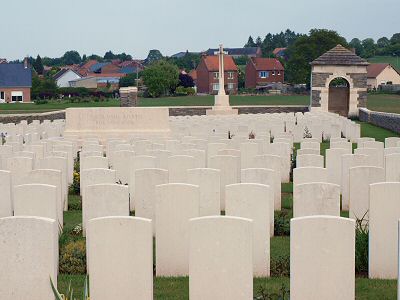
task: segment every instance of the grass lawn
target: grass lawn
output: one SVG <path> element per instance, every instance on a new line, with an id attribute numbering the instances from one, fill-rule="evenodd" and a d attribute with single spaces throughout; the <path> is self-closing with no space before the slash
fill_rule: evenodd
<path id="1" fill-rule="evenodd" d="M 119 106 L 119 100 L 111 99 L 106 101 L 85 103 L 57 103 L 37 104 L 33 103 L 23 104 L 19 103 L 5 104 L 0 104 L 0 114 L 9 113 L 25 113 L 42 112 L 60 110 L 71 107 L 112 107 Z M 231 96 L 231 105 L 308 105 L 309 101 L 309 96 L 300 96 L 296 95 L 292 96 L 282 95 L 258 96 Z M 173 97 L 151 98 L 139 98 L 139 106 L 145 107 L 158 106 L 212 106 L 214 102 L 214 96 L 189 96 L 185 97 Z"/>
<path id="2" fill-rule="evenodd" d="M 33 103 L 25 104 L 18 103 L 8 104 L 0 104 L 0 114 L 45 112 L 49 111 L 62 110 L 71 107 L 114 107 L 119 106 L 119 100 L 111 99 L 106 101 L 85 103 L 57 103 L 37 104 Z M 290 96 L 284 95 L 254 96 L 243 96 L 238 95 L 229 97 L 231 106 L 244 105 L 300 105 L 307 106 L 309 103 L 309 96 L 305 95 L 294 95 Z M 139 102 L 139 106 L 143 107 L 162 106 L 212 106 L 214 102 L 214 96 L 206 96 L 167 97 L 157 98 L 140 98 Z M 378 94 L 369 94 L 368 97 L 367 107 L 372 110 L 388 112 L 400 113 L 400 95 Z"/>
<path id="3" fill-rule="evenodd" d="M 383 112 L 400 113 L 400 95 L 394 94 L 369 94 L 368 97 L 367 104 L 367 108 L 371 110 Z"/>
<path id="4" fill-rule="evenodd" d="M 356 299 L 395 299 L 397 291 L 397 280 L 374 280 L 358 277 L 356 279 Z M 189 299 L 189 282 L 188 277 L 168 278 L 154 277 L 154 299 L 171 300 L 176 300 Z M 263 293 L 269 296 L 264 299 L 287 299 L 288 295 L 290 280 L 288 276 L 275 276 L 270 278 L 255 278 L 253 287 L 254 291 L 254 297 L 259 296 Z M 69 195 L 69 204 L 70 210 L 64 213 L 64 226 L 63 233 L 60 239 L 60 248 L 71 241 L 82 240 L 82 236 L 71 235 L 71 232 L 74 227 L 82 222 L 82 214 L 80 204 L 80 197 Z M 285 268 L 288 272 L 288 265 L 290 254 L 290 237 L 286 235 L 271 238 L 270 246 L 271 260 L 271 268 L 275 265 L 275 272 Z M 65 293 L 70 283 L 76 296 L 82 295 L 84 285 L 85 275 L 74 275 L 60 274 L 58 278 L 58 288 L 60 292 Z M 366 123 L 361 123 L 361 136 L 369 136 L 374 138 L 379 141 L 383 141 L 385 137 L 398 136 L 392 132 Z M 287 221 L 291 217 L 293 205 L 293 183 L 284 183 L 282 186 L 282 211 L 287 213 Z M 321 154 L 325 155 L 325 149 L 329 148 L 329 142 L 321 144 Z M 340 216 L 348 218 L 348 212 L 342 211 Z M 275 220 L 279 214 L 279 212 L 275 212 Z M 282 296 L 285 292 L 286 298 L 277 298 Z M 295 145 L 297 149 L 300 145 Z"/>
<path id="5" fill-rule="evenodd" d="M 376 57 L 369 58 L 368 61 L 372 63 L 388 63 L 390 64 L 399 70 L 400 70 L 400 57 L 392 56 L 374 56 Z"/>

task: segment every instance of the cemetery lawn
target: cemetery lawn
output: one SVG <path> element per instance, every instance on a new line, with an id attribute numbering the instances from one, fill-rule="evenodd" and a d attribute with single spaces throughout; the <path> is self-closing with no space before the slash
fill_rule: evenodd
<path id="1" fill-rule="evenodd" d="M 367 108 L 371 110 L 383 112 L 398 113 L 400 113 L 400 95 L 396 94 L 369 94 L 368 97 L 367 104 Z"/>
<path id="2" fill-rule="evenodd" d="M 36 113 L 60 110 L 63 110 L 70 107 L 117 107 L 120 105 L 119 100 L 113 99 L 105 99 L 105 100 L 97 102 L 67 103 L 69 102 L 51 102 L 44 104 L 27 103 L 25 104 L 21 103 L 3 104 L 0 105 L 0 114 L 32 113 Z M 237 95 L 235 96 L 231 96 L 231 105 L 298 105 L 307 106 L 309 103 L 309 96 L 305 95 L 279 95 L 257 96 L 243 96 Z M 195 96 L 173 97 L 149 98 L 139 98 L 139 106 L 145 107 L 160 106 L 212 106 L 214 102 L 214 96 L 206 95 L 208 96 Z"/>
<path id="3" fill-rule="evenodd" d="M 263 292 L 267 297 L 263 299 L 287 299 L 288 295 L 290 281 L 289 277 L 290 257 L 290 244 L 289 227 L 293 204 L 293 183 L 284 183 L 282 186 L 282 208 L 281 212 L 275 212 L 275 235 L 271 240 L 270 244 L 271 262 L 271 278 L 254 278 L 254 297 L 260 296 Z M 374 280 L 362 277 L 364 275 L 357 275 L 356 280 L 356 300 L 379 299 L 396 299 L 397 289 L 397 280 Z M 189 299 L 189 277 L 167 278 L 154 277 L 154 299 L 171 300 L 176 300 Z M 84 242 L 82 235 L 73 232 L 82 221 L 82 214 L 80 201 L 80 197 L 75 195 L 69 195 L 69 211 L 64 212 L 64 226 L 62 235 L 60 237 L 60 252 L 67 245 L 76 242 Z M 74 291 L 74 295 L 82 295 L 84 285 L 85 277 L 84 273 L 78 274 L 67 274 L 60 272 L 58 279 L 58 288 L 61 293 L 66 293 L 69 283 Z M 378 141 L 383 141 L 387 137 L 398 135 L 390 131 L 365 123 L 361 123 L 361 136 L 366 136 L 373 137 Z M 321 154 L 325 156 L 325 151 L 329 146 L 329 142 L 325 142 L 321 144 Z M 341 210 L 341 217 L 348 217 L 348 212 Z M 295 148 L 299 148 L 299 144 L 295 144 Z M 270 297 L 273 293 L 277 296 Z M 285 294 L 285 298 L 281 297 Z"/>

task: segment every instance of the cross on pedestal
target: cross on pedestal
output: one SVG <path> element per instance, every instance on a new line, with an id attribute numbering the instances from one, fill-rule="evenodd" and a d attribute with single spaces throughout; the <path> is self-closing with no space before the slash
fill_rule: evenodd
<path id="1" fill-rule="evenodd" d="M 219 86 L 218 95 L 226 95 L 225 89 L 224 86 L 224 54 L 229 54 L 226 52 L 224 52 L 222 43 L 221 45 L 220 43 L 219 50 L 213 54 L 218 55 L 219 63 Z"/>

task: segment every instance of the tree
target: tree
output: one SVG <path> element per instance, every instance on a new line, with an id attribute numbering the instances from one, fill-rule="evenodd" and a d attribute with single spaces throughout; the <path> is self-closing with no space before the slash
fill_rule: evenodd
<path id="1" fill-rule="evenodd" d="M 260 36 L 258 36 L 255 43 L 257 47 L 260 47 L 262 43 L 262 40 Z"/>
<path id="2" fill-rule="evenodd" d="M 167 60 L 171 63 L 175 64 L 179 69 L 183 69 L 189 72 L 191 70 L 196 68 L 201 58 L 201 57 L 200 53 L 192 53 L 188 51 L 187 50 L 185 54 L 183 57 L 177 58 L 168 58 Z"/>
<path id="3" fill-rule="evenodd" d="M 115 59 L 115 56 L 111 50 L 107 52 L 106 52 L 104 56 L 105 61 L 106 60 L 110 60 Z"/>
<path id="4" fill-rule="evenodd" d="M 288 47 L 287 51 L 289 59 L 285 67 L 285 71 L 288 81 L 294 83 L 303 83 L 310 84 L 311 70 L 310 63 L 327 51 L 340 44 L 347 48 L 348 45 L 344 37 L 341 36 L 335 31 L 323 29 L 314 29 L 310 31 L 309 35 L 300 36 L 293 45 Z"/>
<path id="5" fill-rule="evenodd" d="M 119 82 L 119 86 L 121 87 L 125 87 L 136 86 L 137 84 L 136 85 L 137 74 L 135 73 L 130 73 L 132 74 L 128 74 L 125 76 L 120 78 Z"/>
<path id="6" fill-rule="evenodd" d="M 33 62 L 33 66 L 38 75 L 43 75 L 44 71 L 44 67 L 40 55 L 37 55 L 37 57 L 35 61 Z"/>
<path id="7" fill-rule="evenodd" d="M 174 65 L 164 60 L 160 60 L 152 64 L 143 71 L 143 80 L 148 89 L 148 92 L 151 97 L 159 97 L 163 95 L 168 95 L 171 91 L 175 89 L 179 82 L 179 72 L 178 68 Z"/>
<path id="8" fill-rule="evenodd" d="M 193 79 L 190 75 L 186 74 L 179 73 L 179 86 L 182 86 L 186 88 L 189 87 L 194 87 L 194 83 Z"/>
<path id="9" fill-rule="evenodd" d="M 391 44 L 396 44 L 400 43 L 400 33 L 397 33 L 393 34 L 393 35 L 390 40 Z"/>
<path id="10" fill-rule="evenodd" d="M 152 49 L 154 50 L 150 50 L 148 55 L 145 61 L 145 64 L 148 65 L 152 64 L 152 63 L 160 60 L 164 58 L 163 57 L 160 51 L 156 49 Z"/>
<path id="11" fill-rule="evenodd" d="M 367 38 L 362 41 L 362 44 L 364 52 L 364 57 L 368 58 L 374 56 L 376 51 L 376 46 L 374 40 L 371 38 Z"/>
<path id="12" fill-rule="evenodd" d="M 77 51 L 71 50 L 72 51 L 67 51 L 63 56 L 62 58 L 64 63 L 67 65 L 78 64 L 82 62 L 80 55 Z"/>
<path id="13" fill-rule="evenodd" d="M 364 50 L 361 42 L 358 38 L 354 38 L 350 41 L 349 45 L 350 47 L 355 49 L 355 53 L 360 56 L 364 56 Z"/>
<path id="14" fill-rule="evenodd" d="M 87 57 L 86 54 L 83 54 L 82 58 L 82 62 L 86 62 L 87 61 Z"/>
<path id="15" fill-rule="evenodd" d="M 386 37 L 381 37 L 381 38 L 377 40 L 377 44 L 378 48 L 384 48 L 390 45 L 390 40 Z"/>
<path id="16" fill-rule="evenodd" d="M 256 45 L 256 44 L 253 39 L 252 36 L 249 36 L 247 43 L 243 46 L 246 47 L 255 47 Z"/>

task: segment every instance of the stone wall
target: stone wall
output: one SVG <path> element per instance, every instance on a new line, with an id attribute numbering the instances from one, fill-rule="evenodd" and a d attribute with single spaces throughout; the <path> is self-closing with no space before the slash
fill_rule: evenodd
<path id="1" fill-rule="evenodd" d="M 46 120 L 50 120 L 65 119 L 65 110 L 61 110 L 63 111 L 58 111 L 43 113 L 20 114 L 0 114 L 0 123 L 18 123 L 23 120 L 27 120 L 30 124 L 33 120 L 37 120 L 41 121 Z"/>
<path id="2" fill-rule="evenodd" d="M 365 108 L 360 108 L 359 113 L 359 117 L 360 121 L 365 122 L 367 122 L 380 127 L 393 131 L 397 133 L 400 133 L 400 114 L 388 113 L 381 112 L 371 111 Z"/>
<path id="3" fill-rule="evenodd" d="M 334 74 L 332 73 L 323 73 L 313 72 L 312 75 L 312 87 L 324 87 L 326 86 L 326 82 L 329 77 L 330 76 Z"/>
<path id="4" fill-rule="evenodd" d="M 48 120 L 65 119 L 65 111 L 55 111 L 53 112 L 42 113 L 22 114 L 0 114 L 0 123 L 17 123 L 23 120 L 27 120 L 29 124 L 34 120 L 41 120 L 39 121 Z M 232 107 L 239 110 L 239 114 L 258 114 L 269 113 L 294 112 L 309 112 L 309 106 L 300 106 L 294 105 L 292 106 L 238 106 Z M 202 106 L 194 107 L 186 107 L 169 107 L 169 116 L 183 116 L 206 115 L 206 110 L 212 108 L 207 106 L 201 107 Z"/>

